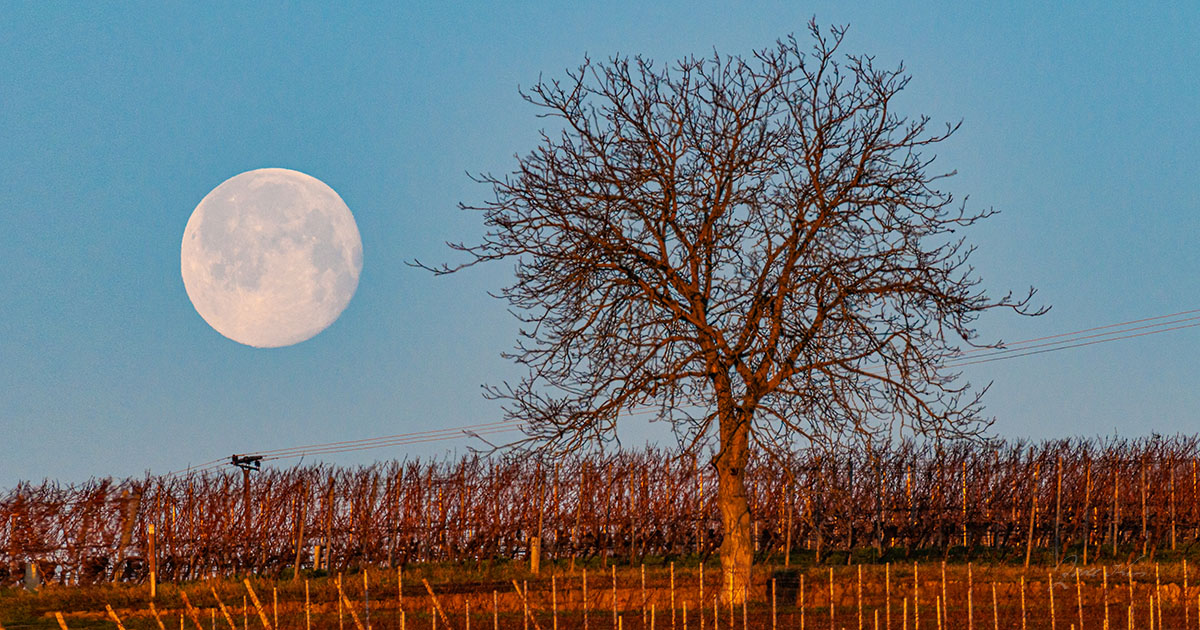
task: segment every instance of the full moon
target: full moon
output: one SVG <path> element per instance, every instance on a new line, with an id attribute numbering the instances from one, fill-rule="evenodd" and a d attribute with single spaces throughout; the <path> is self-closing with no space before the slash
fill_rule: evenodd
<path id="1" fill-rule="evenodd" d="M 282 347 L 308 340 L 332 324 L 348 305 L 357 287 L 362 265 L 362 242 L 352 213 L 336 192 L 318 179 L 294 170 L 267 168 L 245 172 L 228 179 L 211 191 L 193 211 L 184 231 L 181 252 L 182 276 L 188 297 L 201 317 L 216 331 L 237 343 L 260 348 Z"/>

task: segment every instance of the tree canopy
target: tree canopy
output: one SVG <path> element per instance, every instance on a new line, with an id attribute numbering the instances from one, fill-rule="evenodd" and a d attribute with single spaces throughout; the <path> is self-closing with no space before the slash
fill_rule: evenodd
<path id="1" fill-rule="evenodd" d="M 504 402 L 507 415 L 526 421 L 528 438 L 545 448 L 571 448 L 612 438 L 620 415 L 650 405 L 675 428 L 685 452 L 715 441 L 725 539 L 721 550 L 729 597 L 737 599 L 749 576 L 749 520 L 741 478 L 750 452 L 781 454 L 801 444 L 826 444 L 903 432 L 947 437 L 978 436 L 989 424 L 980 412 L 983 388 L 971 388 L 948 363 L 966 346 L 981 345 L 974 323 L 985 310 L 1006 307 L 1028 315 L 1032 293 L 990 297 L 968 261 L 974 249 L 960 232 L 994 212 L 972 209 L 941 187 L 953 172 L 935 170 L 931 148 L 950 137 L 959 125 L 933 126 L 926 116 L 908 117 L 897 111 L 895 99 L 910 81 L 903 67 L 880 69 L 872 57 L 838 54 L 846 29 L 821 30 L 813 22 L 809 47 L 792 35 L 746 57 L 691 57 L 663 66 L 641 57 L 587 61 L 561 79 L 541 80 L 522 94 L 554 126 L 509 174 L 478 176 L 493 191 L 491 200 L 461 207 L 482 213 L 487 232 L 478 243 L 451 245 L 469 257 L 461 266 L 436 268 L 441 274 L 500 258 L 514 263 L 514 281 L 497 292 L 523 324 L 517 344 L 508 356 L 528 370 L 522 380 L 488 387 L 488 395 Z"/>

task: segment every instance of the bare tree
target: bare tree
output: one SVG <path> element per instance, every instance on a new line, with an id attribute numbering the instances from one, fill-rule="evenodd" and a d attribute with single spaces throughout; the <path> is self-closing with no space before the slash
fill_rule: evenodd
<path id="1" fill-rule="evenodd" d="M 810 50 L 792 36 L 748 57 L 687 58 L 664 68 L 640 57 L 585 62 L 563 80 L 543 80 L 521 94 L 555 126 L 509 175 L 477 177 L 493 189 L 493 200 L 461 208 L 482 212 L 487 229 L 480 243 L 451 245 L 471 258 L 460 266 L 425 267 L 446 274 L 486 261 L 512 259 L 516 281 L 498 292 L 524 326 L 510 358 L 529 370 L 521 381 L 487 388 L 510 417 L 527 421 L 527 444 L 554 451 L 613 439 L 620 414 L 649 405 L 676 430 L 683 451 L 694 453 L 716 438 L 711 463 L 718 471 L 725 598 L 740 601 L 748 587 L 753 547 L 744 476 L 751 452 L 778 459 L 797 446 L 914 433 L 948 438 L 980 435 L 990 423 L 980 416 L 982 390 L 970 388 L 947 363 L 963 345 L 978 345 L 974 322 L 983 311 L 1003 306 L 1028 315 L 1031 296 L 989 298 L 967 261 L 973 250 L 956 232 L 993 213 L 971 210 L 935 185 L 951 173 L 935 173 L 925 150 L 951 136 L 957 124 L 932 133 L 928 117 L 907 118 L 894 111 L 894 100 L 910 80 L 903 68 L 879 70 L 871 57 L 838 55 L 845 28 L 823 32 L 812 22 Z"/>

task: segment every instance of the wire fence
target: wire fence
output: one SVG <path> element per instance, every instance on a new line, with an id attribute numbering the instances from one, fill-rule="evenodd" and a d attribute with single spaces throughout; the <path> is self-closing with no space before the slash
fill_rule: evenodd
<path id="1" fill-rule="evenodd" d="M 96 479 L 77 485 L 22 483 L 0 497 L 0 586 L 16 583 L 34 562 L 45 580 L 67 584 L 146 580 L 152 548 L 159 581 L 177 581 L 248 572 L 277 576 L 296 567 L 337 572 L 365 566 L 399 566 L 407 563 L 528 557 L 535 545 L 544 559 L 603 557 L 636 564 L 646 558 L 713 555 L 721 542 L 714 470 L 704 462 L 652 448 L 558 459 L 465 457 L 460 459 L 392 461 L 351 468 L 311 465 L 244 473 L 236 469 L 120 480 Z M 758 559 L 805 552 L 819 561 L 838 553 L 968 549 L 1012 558 L 1046 554 L 1125 559 L 1124 554 L 1193 547 L 1200 539 L 1197 481 L 1200 441 L 1196 435 L 1136 439 L 1099 439 L 981 444 L 899 443 L 872 451 L 798 455 L 785 467 L 755 456 L 746 479 Z"/>

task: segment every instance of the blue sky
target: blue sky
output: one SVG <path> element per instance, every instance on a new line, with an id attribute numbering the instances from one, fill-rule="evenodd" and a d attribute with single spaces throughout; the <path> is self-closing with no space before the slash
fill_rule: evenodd
<path id="1" fill-rule="evenodd" d="M 978 271 L 993 291 L 1034 285 L 1053 312 L 1039 319 L 988 316 L 981 324 L 986 335 L 1019 340 L 1200 307 L 1200 71 L 1200 8 L 1193 4 L 1050 8 L 1043 3 L 918 3 L 658 3 L 542 3 L 377 3 L 331 8 L 315 3 L 30 3 L 4 7 L 0 33 L 0 489 L 21 480 L 164 472 L 240 452 L 477 423 L 499 418 L 499 409 L 480 397 L 479 384 L 515 374 L 498 355 L 509 347 L 516 327 L 501 303 L 485 295 L 509 278 L 504 263 L 440 279 L 406 266 L 404 260 L 452 260 L 444 240 L 471 240 L 482 232 L 479 218 L 454 207 L 488 196 L 465 172 L 504 172 L 535 143 L 540 122 L 516 89 L 579 64 L 584 55 L 641 54 L 664 62 L 689 54 L 744 54 L 804 28 L 814 14 L 822 24 L 851 24 L 844 51 L 871 54 L 886 66 L 903 61 L 914 78 L 899 102 L 906 113 L 963 123 L 963 130 L 939 148 L 938 166 L 960 172 L 947 188 L 1002 213 L 972 231 Z M 209 328 L 190 305 L 180 277 L 179 244 L 189 215 L 207 192 L 236 173 L 260 167 L 292 168 L 318 177 L 338 192 L 354 213 L 363 239 L 364 267 L 357 295 L 337 323 L 307 343 L 271 351 L 239 346 Z M 1200 328 L 970 367 L 973 382 L 995 381 L 987 399 L 999 435 L 1036 437 L 1193 432 L 1200 428 Z M 330 457 L 341 464 L 462 449 L 466 442 L 437 443 Z M 636 443 L 657 434 L 634 421 L 625 438 Z"/>

